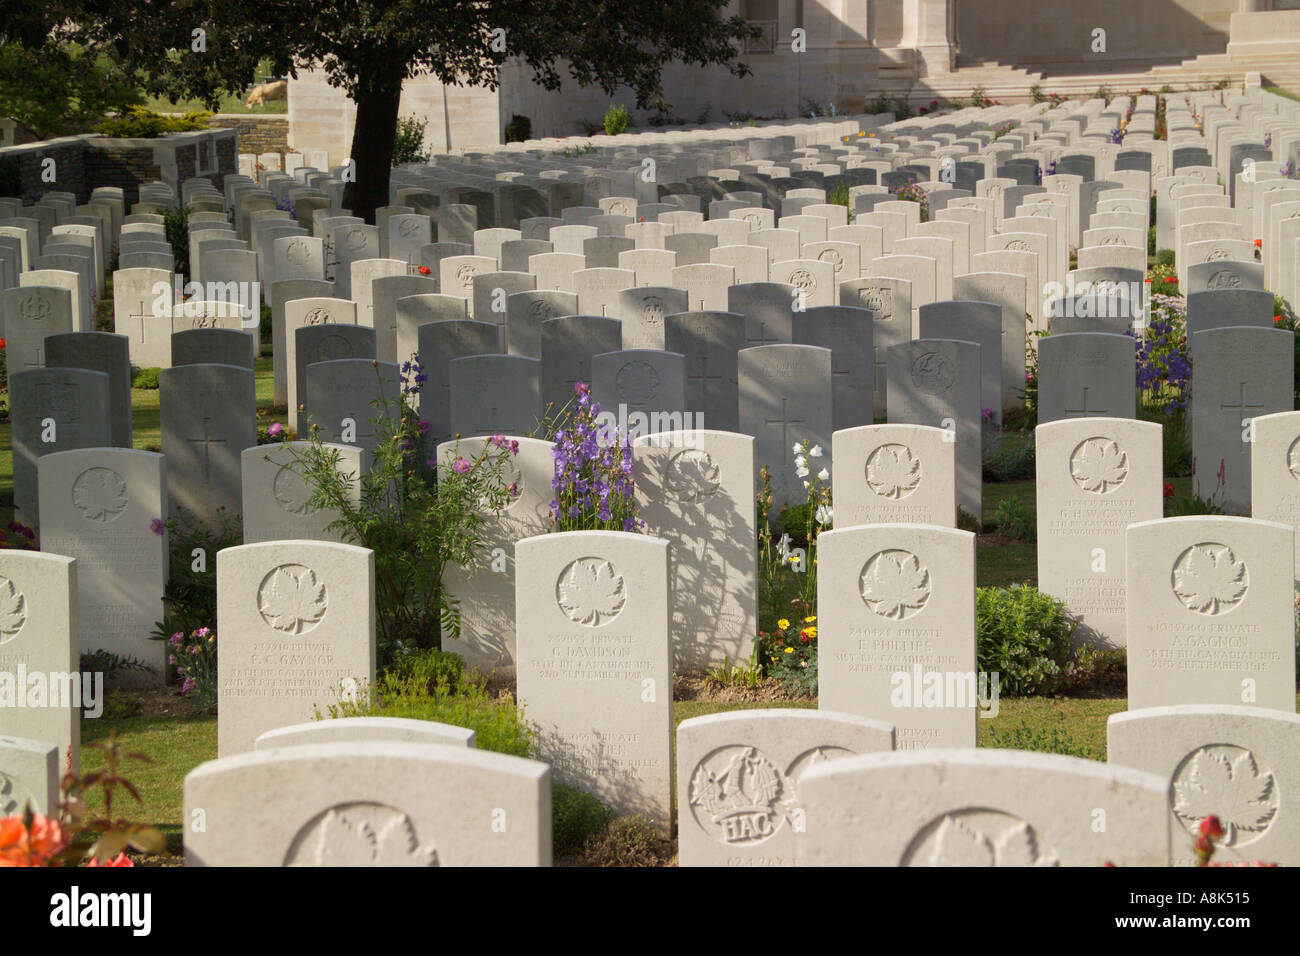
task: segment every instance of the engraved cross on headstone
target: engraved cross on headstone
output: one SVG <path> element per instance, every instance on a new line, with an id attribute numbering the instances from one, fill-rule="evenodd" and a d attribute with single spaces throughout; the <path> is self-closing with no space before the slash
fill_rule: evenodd
<path id="1" fill-rule="evenodd" d="M 1245 417 L 1243 413 L 1248 410 L 1264 411 L 1267 406 L 1260 404 L 1248 404 L 1245 400 L 1245 388 L 1247 383 L 1239 382 L 1239 400 L 1237 404 L 1221 404 L 1221 410 L 1225 412 L 1235 412 L 1238 417 L 1238 422 L 1243 430 L 1247 427 L 1252 417 Z M 1241 444 L 1241 454 L 1247 454 L 1249 450 L 1249 443 L 1244 440 Z"/>
<path id="2" fill-rule="evenodd" d="M 138 312 L 127 317 L 133 320 L 139 320 L 140 332 L 140 342 L 144 345 L 147 341 L 146 335 L 147 333 L 147 319 L 152 317 L 152 313 L 146 313 L 143 298 L 139 304 Z"/>
<path id="3" fill-rule="evenodd" d="M 713 380 L 722 381 L 725 377 L 718 375 L 709 375 L 707 368 L 707 355 L 701 355 L 700 360 L 700 373 L 686 376 L 689 382 L 699 382 L 699 391 L 698 408 L 702 411 L 707 403 L 708 382 Z"/>
<path id="4" fill-rule="evenodd" d="M 758 324 L 759 326 L 759 334 L 757 338 L 747 336 L 747 342 L 751 343 L 757 346 L 762 346 L 770 344 L 779 344 L 780 340 L 775 338 L 767 339 L 766 332 L 766 323 L 760 320 Z"/>
<path id="5" fill-rule="evenodd" d="M 792 454 L 788 431 L 789 426 L 806 424 L 806 420 L 789 418 L 788 409 L 788 397 L 782 397 L 782 413 L 780 418 L 775 420 L 767 420 L 763 423 L 768 426 L 780 425 L 782 430 L 783 465 L 789 462 Z"/>
<path id="6" fill-rule="evenodd" d="M 205 482 L 210 481 L 210 452 L 212 444 L 225 444 L 227 440 L 210 437 L 209 425 L 210 417 L 204 416 L 202 420 L 203 424 L 203 438 L 190 438 L 186 441 L 202 446 L 203 462 L 204 467 L 203 478 Z"/>
<path id="7" fill-rule="evenodd" d="M 1092 387 L 1085 386 L 1083 389 L 1083 401 L 1081 402 L 1082 408 L 1071 408 L 1067 407 L 1064 409 L 1066 417 L 1083 417 L 1101 415 L 1108 415 L 1108 409 L 1104 408 L 1089 408 L 1088 394 Z"/>

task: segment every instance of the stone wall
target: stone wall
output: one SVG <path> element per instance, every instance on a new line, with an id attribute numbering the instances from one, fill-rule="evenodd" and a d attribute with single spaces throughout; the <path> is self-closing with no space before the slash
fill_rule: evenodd
<path id="1" fill-rule="evenodd" d="M 243 153 L 256 153 L 271 152 L 286 153 L 291 142 L 289 135 L 290 126 L 288 114 L 217 114 L 209 124 L 209 128 L 234 129 L 238 135 L 239 151 Z"/>
<path id="2" fill-rule="evenodd" d="M 232 129 L 213 129 L 146 139 L 113 138 L 96 135 L 73 136 L 0 149 L 0 158 L 10 159 L 18 165 L 22 181 L 24 202 L 32 203 L 47 191 L 58 190 L 76 193 L 79 203 L 87 202 L 95 186 L 117 186 L 124 189 L 128 205 L 137 200 L 139 185 L 152 181 L 167 182 L 179 193 L 181 182 L 196 176 L 204 176 L 220 187 L 225 175 L 236 173 L 236 131 Z"/>

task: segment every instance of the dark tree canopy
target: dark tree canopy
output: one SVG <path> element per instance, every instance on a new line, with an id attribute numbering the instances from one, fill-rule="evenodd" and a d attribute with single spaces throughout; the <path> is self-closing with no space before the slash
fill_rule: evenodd
<path id="1" fill-rule="evenodd" d="M 356 214 L 373 222 L 374 208 L 387 202 L 389 174 L 402 80 L 429 73 L 447 84 L 497 87 L 499 67 L 514 56 L 531 68 L 541 86 L 555 91 L 567 80 L 583 86 L 596 85 L 612 95 L 622 85 L 632 89 L 641 108 L 662 103 L 662 69 L 674 60 L 698 66 L 725 65 L 738 76 L 749 72 L 736 58 L 743 39 L 758 32 L 739 17 L 724 17 L 726 0 L 618 0 L 492 0 L 488 3 L 447 0 L 124 0 L 76 0 L 76 10 L 60 9 L 81 39 L 110 46 L 124 63 L 147 74 L 145 85 L 150 93 L 202 99 L 214 105 L 221 92 L 243 90 L 261 60 L 269 57 L 277 72 L 293 75 L 315 63 L 358 105 L 352 148 L 358 182 L 350 185 L 344 201 Z M 193 52 L 198 30 L 202 30 L 206 52 Z M 32 17 L 29 33 L 54 20 Z"/>

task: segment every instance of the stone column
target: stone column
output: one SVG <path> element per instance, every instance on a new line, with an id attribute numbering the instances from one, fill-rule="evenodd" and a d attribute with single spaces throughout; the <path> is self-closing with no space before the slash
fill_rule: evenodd
<path id="1" fill-rule="evenodd" d="M 903 34 L 900 46 L 917 50 L 921 76 L 952 72 L 954 57 L 954 46 L 951 33 L 952 17 L 951 7 L 953 0 L 903 0 Z"/>

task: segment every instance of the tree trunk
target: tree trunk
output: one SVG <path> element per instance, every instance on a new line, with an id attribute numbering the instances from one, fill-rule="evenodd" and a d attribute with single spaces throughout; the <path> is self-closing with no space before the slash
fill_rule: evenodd
<path id="1" fill-rule="evenodd" d="M 356 181 L 345 185 L 343 205 L 367 223 L 375 224 L 375 210 L 389 203 L 389 185 L 403 77 L 403 72 L 400 66 L 386 75 L 369 76 L 353 97 L 357 108 L 351 151 Z"/>

